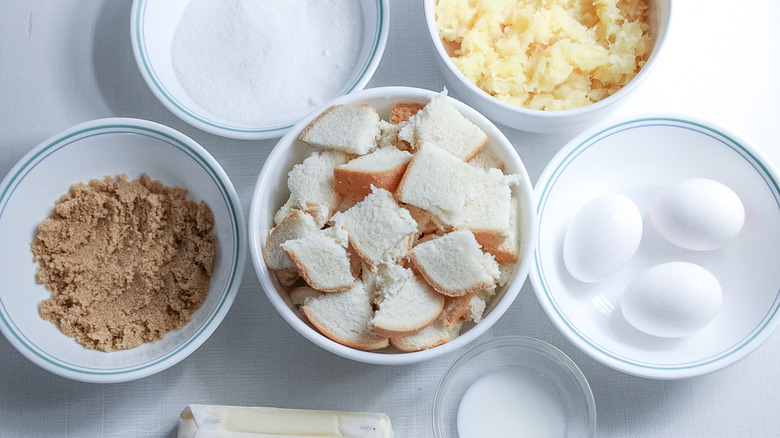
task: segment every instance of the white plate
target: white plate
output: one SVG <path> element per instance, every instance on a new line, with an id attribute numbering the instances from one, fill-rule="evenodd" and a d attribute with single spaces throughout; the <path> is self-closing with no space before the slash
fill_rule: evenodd
<path id="1" fill-rule="evenodd" d="M 296 123 L 298 119 L 265 126 L 249 126 L 221 119 L 211 114 L 190 98 L 176 78 L 171 57 L 171 49 L 175 31 L 184 11 L 190 0 L 134 0 L 131 13 L 131 31 L 133 52 L 141 74 L 152 92 L 164 106 L 184 121 L 202 130 L 225 137 L 241 139 L 263 139 L 280 137 Z M 364 25 L 362 46 L 353 72 L 341 89 L 339 95 L 363 89 L 374 73 L 382 57 L 389 33 L 389 0 L 361 1 Z"/>
<path id="2" fill-rule="evenodd" d="M 780 198 L 777 172 L 754 147 L 738 136 L 712 124 L 687 118 L 661 116 L 636 119 L 590 130 L 574 139 L 556 155 L 540 177 L 535 187 L 538 216 L 538 237 L 531 280 L 541 305 L 561 332 L 586 353 L 609 366 L 627 373 L 654 378 L 683 378 L 715 371 L 738 361 L 753 351 L 773 333 L 780 323 L 780 270 L 777 265 L 780 254 Z M 620 297 L 626 286 L 637 275 L 654 264 L 676 260 L 694 262 L 710 270 L 720 281 L 723 291 L 723 309 L 714 321 L 699 332 L 685 338 L 667 339 L 647 335 L 631 327 L 620 314 Z M 579 282 L 568 273 L 562 261 L 562 245 L 565 232 L 572 217 L 585 202 L 603 193 L 618 193 L 628 196 L 636 203 L 644 218 L 644 234 L 637 253 L 627 266 L 604 281 L 592 284 Z M 702 252 L 688 251 L 666 242 L 649 221 L 649 209 L 654 196 L 670 184 L 691 177 L 710 178 L 724 183 L 737 193 L 746 208 L 745 225 L 740 235 L 720 250 Z"/>
<path id="3" fill-rule="evenodd" d="M 186 136 L 159 124 L 142 120 L 117 118 L 91 121 L 73 127 L 46 140 L 29 152 L 7 175 L 0 186 L 0 278 L 4 284 L 0 291 L 0 330 L 17 350 L 34 363 L 56 374 L 76 380 L 101 383 L 133 380 L 168 368 L 188 356 L 212 334 L 227 313 L 237 292 L 245 263 L 246 234 L 241 204 L 225 172 L 208 152 Z M 144 172 L 170 186 L 177 186 L 187 189 L 189 199 L 208 202 L 215 217 L 215 233 L 218 239 L 217 258 L 207 299 L 184 328 L 168 333 L 163 339 L 131 349 L 108 353 L 87 349 L 60 332 L 57 326 L 41 318 L 38 313 L 38 304 L 51 295 L 45 287 L 34 280 L 38 264 L 33 262 L 30 244 L 36 234 L 38 224 L 49 216 L 56 200 L 68 191 L 72 184 L 124 173 L 132 180 Z"/>

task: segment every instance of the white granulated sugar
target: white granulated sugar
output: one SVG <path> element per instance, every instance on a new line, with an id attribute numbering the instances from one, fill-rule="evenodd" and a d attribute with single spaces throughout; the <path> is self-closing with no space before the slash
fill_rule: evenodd
<path id="1" fill-rule="evenodd" d="M 187 7 L 175 32 L 171 53 L 175 73 L 185 92 L 206 111 L 214 115 L 219 121 L 241 126 L 270 126 L 293 122 L 332 98 L 344 92 L 360 51 L 363 31 L 361 1 L 347 0 L 193 0 Z"/>

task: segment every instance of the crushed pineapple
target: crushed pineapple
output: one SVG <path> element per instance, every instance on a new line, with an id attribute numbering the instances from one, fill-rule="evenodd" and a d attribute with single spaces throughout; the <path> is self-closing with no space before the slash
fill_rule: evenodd
<path id="1" fill-rule="evenodd" d="M 601 100 L 617 91 L 637 74 L 649 57 L 653 44 L 647 19 L 645 0 L 437 0 L 436 19 L 438 32 L 456 66 L 469 80 L 488 93 L 511 104 L 537 110 L 562 110 L 582 107 Z"/>

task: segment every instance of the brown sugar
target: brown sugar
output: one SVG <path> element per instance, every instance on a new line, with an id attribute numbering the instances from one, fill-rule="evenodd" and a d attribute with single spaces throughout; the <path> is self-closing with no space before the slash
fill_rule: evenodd
<path id="1" fill-rule="evenodd" d="M 52 214 L 39 225 L 37 235 L 31 244 L 34 260 L 39 263 L 36 279 L 51 291 L 51 297 L 40 303 L 39 312 L 41 317 L 58 325 L 62 333 L 75 339 L 87 348 L 109 351 L 131 348 L 161 339 L 169 331 L 183 327 L 205 300 L 208 293 L 215 255 L 214 217 L 208 205 L 187 200 L 187 190 L 176 187 L 168 187 L 144 174 L 139 179 L 128 182 L 126 175 L 76 184 L 56 202 Z"/>

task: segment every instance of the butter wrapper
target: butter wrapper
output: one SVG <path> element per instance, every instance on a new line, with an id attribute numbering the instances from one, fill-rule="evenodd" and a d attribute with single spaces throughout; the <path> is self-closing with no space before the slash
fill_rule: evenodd
<path id="1" fill-rule="evenodd" d="M 384 413 L 365 413 L 256 407 L 223 406 L 217 405 L 189 405 L 181 412 L 178 429 L 178 438 L 279 438 L 302 437 L 339 438 L 393 438 L 393 433 L 390 420 Z"/>

